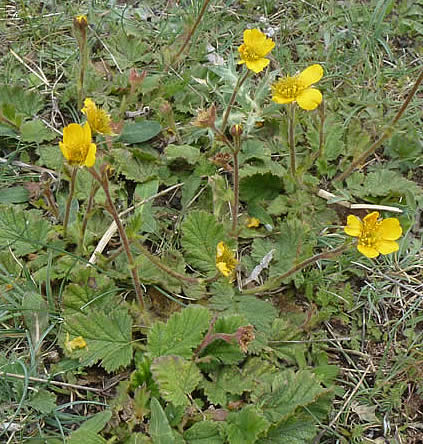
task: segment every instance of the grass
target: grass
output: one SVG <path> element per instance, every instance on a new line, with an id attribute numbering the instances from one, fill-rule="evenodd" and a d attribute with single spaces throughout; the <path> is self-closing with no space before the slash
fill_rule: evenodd
<path id="1" fill-rule="evenodd" d="M 266 442 L 274 432 L 274 443 L 423 443 L 421 268 L 422 154 L 421 111 L 423 104 L 421 86 L 387 140 L 344 182 L 332 180 L 384 133 L 422 71 L 422 1 L 392 0 L 306 2 L 269 0 L 212 0 L 183 54 L 175 58 L 201 10 L 202 2 L 189 0 L 137 2 L 38 2 L 22 0 L 0 5 L 1 60 L 0 83 L 0 343 L 0 442 L 109 442 L 198 442 L 201 426 L 207 443 Z M 104 205 L 105 195 L 101 188 L 95 195 L 83 243 L 79 235 L 90 192 L 91 176 L 85 169 L 79 169 L 67 236 L 63 238 L 62 223 L 71 172 L 57 145 L 66 124 L 85 121 L 77 106 L 78 48 L 72 32 L 73 16 L 87 14 L 90 55 L 85 84 L 85 94 L 110 112 L 118 134 L 127 125 L 120 139 L 97 138 L 97 165 L 111 165 L 110 190 L 119 214 L 135 204 L 136 208 L 123 216 L 147 310 L 139 309 L 120 236 L 115 231 L 92 267 L 86 265 L 113 220 Z M 315 254 L 341 246 L 348 209 L 317 197 L 319 187 L 353 203 L 385 205 L 402 209 L 399 219 L 404 232 L 398 253 L 370 260 L 351 248 L 335 258 L 320 260 L 266 291 L 239 290 L 254 268 L 273 250 L 271 261 L 262 268 L 256 288 Z M 199 110 L 216 103 L 219 124 L 241 70 L 236 63 L 244 29 L 258 27 L 276 41 L 268 70 L 246 80 L 229 117 L 229 127 L 241 122 L 244 130 L 241 154 L 239 235 L 233 238 L 230 203 L 233 199 L 230 149 L 209 131 L 191 125 Z M 324 151 L 318 156 L 322 113 L 298 109 L 295 133 L 299 183 L 290 179 L 286 108 L 271 102 L 268 84 L 280 75 L 293 75 L 313 63 L 322 64 L 325 74 L 317 86 L 324 95 Z M 240 263 L 233 283 L 215 273 L 215 244 L 223 239 L 236 252 Z M 218 335 L 231 335 L 253 324 L 255 337 L 246 354 Z M 172 271 L 192 279 L 188 282 L 159 271 L 137 247 L 140 241 Z M 290 380 L 299 397 L 284 415 L 277 401 L 289 395 L 276 382 Z M 128 78 L 131 67 L 147 75 L 132 97 Z M 259 229 L 246 228 L 247 216 L 260 218 Z M 73 347 L 71 340 L 83 336 L 88 347 Z M 186 375 L 186 385 L 181 388 L 175 374 Z M 224 64 L 212 64 L 210 55 Z M 353 213 L 363 218 L 367 211 Z"/>

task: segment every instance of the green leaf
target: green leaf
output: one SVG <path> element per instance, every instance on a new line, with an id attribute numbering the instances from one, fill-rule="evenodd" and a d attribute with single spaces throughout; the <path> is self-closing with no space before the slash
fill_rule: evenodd
<path id="1" fill-rule="evenodd" d="M 165 413 L 159 402 L 156 398 L 152 398 L 150 406 L 151 408 L 151 417 L 149 427 L 149 432 L 151 436 L 152 440 L 154 444 L 175 444 L 175 439 L 172 433 L 172 431 Z"/>
<path id="2" fill-rule="evenodd" d="M 162 397 L 176 406 L 182 406 L 186 407 L 189 403 L 187 395 L 194 391 L 201 379 L 201 374 L 194 362 L 184 360 L 178 356 L 170 355 L 163 356 L 154 360 L 151 366 L 151 370 L 155 381 L 158 385 Z"/>
<path id="3" fill-rule="evenodd" d="M 205 308 L 197 306 L 190 306 L 178 313 L 174 313 L 165 324 L 161 322 L 156 322 L 151 329 L 148 336 L 147 349 L 150 354 L 154 357 L 169 355 L 177 355 L 189 359 L 192 355 L 192 349 L 200 344 L 203 338 L 205 331 L 209 328 L 210 315 L 209 311 Z"/>
<path id="4" fill-rule="evenodd" d="M 157 226 L 155 218 L 152 211 L 152 206 L 153 202 L 149 202 L 142 205 L 135 210 L 135 214 L 141 218 L 141 225 L 139 231 L 143 232 L 152 233 L 156 231 Z M 152 180 L 146 182 L 142 184 L 137 184 L 135 191 L 135 195 L 142 200 L 146 199 L 156 194 L 158 190 L 159 182 L 158 180 Z"/>
<path id="5" fill-rule="evenodd" d="M 23 88 L 19 86 L 10 86 L 4 85 L 0 87 L 0 104 L 6 104 L 13 105 L 16 109 L 16 111 L 23 114 L 28 117 L 32 117 L 40 111 L 43 107 L 44 102 L 43 100 L 43 96 L 36 92 L 32 91 L 28 91 Z"/>
<path id="6" fill-rule="evenodd" d="M 29 198 L 29 193 L 27 189 L 22 186 L 16 186 L 14 187 L 4 188 L 0 188 L 0 203 L 4 203 L 8 204 L 13 203 L 21 203 L 28 202 Z"/>
<path id="7" fill-rule="evenodd" d="M 113 151 L 113 158 L 119 171 L 127 178 L 136 182 L 141 183 L 149 181 L 158 177 L 159 171 L 159 167 L 156 161 L 140 159 L 134 156 L 134 153 L 126 149 L 117 149 Z"/>
<path id="8" fill-rule="evenodd" d="M 293 370 L 286 370 L 275 377 L 272 383 L 271 390 L 267 393 L 262 394 L 259 403 L 259 407 L 265 411 L 265 415 L 271 422 L 276 423 L 294 414 L 297 408 L 306 406 L 316 401 L 318 397 L 326 394 L 328 390 L 322 387 L 312 373 L 306 370 L 303 370 L 295 373 Z"/>
<path id="9" fill-rule="evenodd" d="M 260 434 L 264 433 L 268 428 L 270 424 L 258 411 L 254 406 L 250 405 L 237 412 L 230 412 L 227 419 L 228 424 L 227 431 L 228 437 L 230 444 L 254 444 Z"/>
<path id="10" fill-rule="evenodd" d="M 22 141 L 27 142 L 31 142 L 40 143 L 44 141 L 50 141 L 56 138 L 56 134 L 55 134 L 50 130 L 39 120 L 34 120 L 23 123 L 21 126 L 20 130 Z"/>
<path id="11" fill-rule="evenodd" d="M 165 154 L 167 158 L 170 163 L 178 159 L 182 159 L 189 163 L 189 164 L 194 165 L 200 159 L 201 153 L 199 148 L 189 145 L 179 145 L 169 144 L 165 150 Z"/>
<path id="12" fill-rule="evenodd" d="M 33 347 L 40 346 L 39 342 L 48 326 L 49 322 L 48 307 L 42 296 L 38 293 L 32 292 L 26 292 L 22 300 L 22 310 L 26 327 L 29 330 Z"/>
<path id="13" fill-rule="evenodd" d="M 205 420 L 196 423 L 191 427 L 185 431 L 184 435 L 184 439 L 190 444 L 223 444 L 224 440 L 221 432 L 221 428 L 220 424 L 210 421 Z"/>
<path id="14" fill-rule="evenodd" d="M 259 174 L 249 175 L 241 179 L 240 184 L 240 196 L 242 201 L 252 201 L 256 200 L 260 201 L 265 200 L 271 200 L 277 197 L 281 192 L 283 188 L 282 179 L 270 173 L 266 173 L 264 174 Z"/>
<path id="15" fill-rule="evenodd" d="M 12 207 L 0 208 L 0 247 L 9 246 L 13 249 L 16 256 L 20 257 L 37 251 L 43 248 L 48 243 L 47 238 L 50 227 L 49 222 L 42 218 L 39 212 L 35 210 L 24 211 L 19 207 Z"/>
<path id="16" fill-rule="evenodd" d="M 314 421 L 302 415 L 298 415 L 291 417 L 277 425 L 270 428 L 265 438 L 259 439 L 256 444 L 279 444 L 283 443 L 296 444 L 300 444 L 311 443 L 316 434 L 316 427 Z"/>
<path id="17" fill-rule="evenodd" d="M 71 434 L 66 444 L 92 444 L 103 443 L 107 441 L 105 439 L 97 435 L 106 425 L 112 416 L 112 412 L 110 410 L 106 410 L 96 414 L 85 422 L 75 431 Z"/>
<path id="18" fill-rule="evenodd" d="M 142 143 L 151 139 L 161 132 L 161 128 L 162 130 L 160 123 L 156 121 L 151 121 L 146 120 L 132 123 L 126 123 L 123 128 L 122 132 L 118 140 L 125 143 L 132 144 Z"/>
<path id="19" fill-rule="evenodd" d="M 31 399 L 28 403 L 28 405 L 37 411 L 43 414 L 49 414 L 57 407 L 56 402 L 56 396 L 55 394 L 43 389 L 39 389 L 38 391 Z"/>
<path id="20" fill-rule="evenodd" d="M 99 361 L 106 371 L 111 372 L 130 364 L 132 357 L 132 344 L 131 331 L 132 323 L 131 318 L 126 310 L 120 309 L 108 314 L 97 311 L 92 311 L 85 313 L 80 313 L 67 317 L 65 321 L 65 326 L 66 330 L 70 335 L 69 339 L 71 340 L 81 335 L 87 344 L 87 347 L 80 349 L 76 349 L 69 353 L 72 357 L 77 358 L 87 366 L 93 365 Z"/>
<path id="21" fill-rule="evenodd" d="M 182 225 L 183 238 L 182 239 L 182 245 L 185 251 L 185 256 L 192 266 L 206 272 L 216 272 L 216 248 L 218 243 L 225 239 L 225 232 L 222 224 L 219 224 L 214 217 L 214 216 L 204 211 L 192 211 L 186 218 Z"/>

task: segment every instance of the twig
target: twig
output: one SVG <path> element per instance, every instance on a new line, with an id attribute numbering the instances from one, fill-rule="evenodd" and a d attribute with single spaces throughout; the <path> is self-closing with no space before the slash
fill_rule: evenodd
<path id="1" fill-rule="evenodd" d="M 32 165 L 19 161 L 11 161 L 11 162 L 7 159 L 0 157 L 0 163 L 3 163 L 10 164 L 17 167 L 26 169 L 40 173 L 46 173 L 53 177 L 53 178 L 57 178 L 58 174 L 58 173 L 53 170 L 38 166 L 34 165 Z"/>
<path id="2" fill-rule="evenodd" d="M 31 72 L 47 86 L 50 86 L 50 84 L 43 74 L 43 77 L 34 70 L 17 54 L 11 49 L 10 48 L 10 53 L 21 63 Z"/>
<path id="3" fill-rule="evenodd" d="M 11 373 L 5 372 L 1 373 L 6 377 L 8 377 L 25 380 L 26 379 L 33 382 L 38 382 L 55 385 L 57 386 L 64 387 L 72 388 L 82 390 L 96 392 L 101 392 L 104 390 L 80 385 L 45 379 L 34 377 Z"/>

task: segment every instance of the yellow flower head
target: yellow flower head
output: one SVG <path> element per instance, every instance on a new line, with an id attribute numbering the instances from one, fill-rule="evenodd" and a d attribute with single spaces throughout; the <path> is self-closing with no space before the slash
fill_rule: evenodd
<path id="1" fill-rule="evenodd" d="M 88 122 L 94 134 L 95 133 L 99 133 L 105 135 L 112 135 L 113 133 L 110 125 L 111 121 L 110 116 L 102 109 L 97 108 L 96 104 L 90 98 L 86 98 L 84 102 L 84 107 L 81 111 L 86 115 Z"/>
<path id="2" fill-rule="evenodd" d="M 224 276 L 229 277 L 232 282 L 235 276 L 235 270 L 238 262 L 235 258 L 233 253 L 227 246 L 224 242 L 219 242 L 217 246 L 216 261 L 216 267 Z"/>
<path id="3" fill-rule="evenodd" d="M 72 353 L 74 349 L 77 349 L 86 348 L 87 346 L 86 342 L 82 336 L 75 337 L 74 339 L 70 340 L 69 339 L 69 333 L 67 333 L 65 343 L 64 343 L 66 350 L 70 353 Z"/>
<path id="4" fill-rule="evenodd" d="M 374 258 L 381 254 L 385 255 L 399 250 L 398 242 L 394 242 L 402 236 L 402 230 L 398 218 L 389 218 L 382 220 L 378 220 L 379 216 L 379 212 L 373 212 L 364 217 L 362 221 L 357 217 L 353 215 L 349 215 L 347 219 L 347 224 L 344 228 L 345 233 L 354 237 L 358 237 L 358 243 L 357 248 L 362 254 L 369 258 Z"/>
<path id="5" fill-rule="evenodd" d="M 246 64 L 247 68 L 251 70 L 255 73 L 261 72 L 269 63 L 269 60 L 264 57 L 274 48 L 275 44 L 271 39 L 266 37 L 259 29 L 252 29 L 250 30 L 246 29 L 243 34 L 244 42 L 238 49 L 241 59 L 237 64 Z"/>
<path id="6" fill-rule="evenodd" d="M 91 140 L 91 131 L 90 126 L 87 121 L 84 126 L 74 123 L 72 123 L 65 127 L 63 131 L 63 142 L 60 140 L 59 145 L 62 153 L 70 165 L 75 165 L 91 167 L 95 164 L 96 145 Z"/>
<path id="7" fill-rule="evenodd" d="M 86 15 L 79 15 L 74 18 L 74 19 L 79 25 L 86 26 L 88 25 L 88 20 Z"/>
<path id="8" fill-rule="evenodd" d="M 313 64 L 299 74 L 293 77 L 288 76 L 280 79 L 272 85 L 272 100 L 277 103 L 284 104 L 295 102 L 303 109 L 308 110 L 313 110 L 322 102 L 322 93 L 317 89 L 309 87 L 320 80 L 323 75 L 323 68 L 318 64 Z"/>

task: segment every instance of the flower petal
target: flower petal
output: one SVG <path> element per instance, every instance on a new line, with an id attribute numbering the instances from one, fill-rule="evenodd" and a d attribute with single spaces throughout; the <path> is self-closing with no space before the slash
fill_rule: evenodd
<path id="1" fill-rule="evenodd" d="M 370 213 L 363 218 L 363 222 L 372 223 L 370 224 L 374 224 L 376 223 L 378 218 L 379 218 L 379 212 L 375 211 Z"/>
<path id="2" fill-rule="evenodd" d="M 261 58 L 253 61 L 246 61 L 246 65 L 248 69 L 252 70 L 254 73 L 258 73 L 260 72 L 269 64 L 270 60 L 265 58 Z"/>
<path id="3" fill-rule="evenodd" d="M 376 249 L 372 247 L 367 246 L 358 244 L 357 248 L 359 252 L 369 258 L 374 258 L 378 256 L 379 255 L 379 251 Z"/>
<path id="4" fill-rule="evenodd" d="M 313 84 L 317 82 L 322 78 L 323 74 L 323 70 L 322 66 L 318 64 L 315 64 L 310 66 L 304 70 L 298 75 L 298 79 L 304 84 L 304 87 L 308 87 Z"/>
<path id="5" fill-rule="evenodd" d="M 271 100 L 279 104 L 286 104 L 291 103 L 295 101 L 295 98 L 282 96 L 283 95 L 276 93 L 278 92 L 274 92 Z"/>
<path id="6" fill-rule="evenodd" d="M 96 146 L 94 143 L 90 143 L 90 144 L 86 158 L 84 164 L 85 166 L 90 167 L 94 166 L 95 162 Z"/>
<path id="7" fill-rule="evenodd" d="M 351 236 L 356 237 L 360 236 L 362 231 L 363 225 L 360 219 L 357 217 L 353 215 L 349 215 L 347 219 L 347 224 L 344 228 L 344 232 L 347 234 Z"/>
<path id="8" fill-rule="evenodd" d="M 88 122 L 86 122 L 82 128 L 82 135 L 84 143 L 88 144 L 91 143 L 91 128 Z"/>
<path id="9" fill-rule="evenodd" d="M 314 88 L 307 88 L 300 93 L 296 98 L 297 103 L 301 108 L 309 111 L 313 110 L 319 106 L 322 100 L 322 95 L 320 91 Z"/>
<path id="10" fill-rule="evenodd" d="M 385 240 L 394 241 L 400 238 L 402 234 L 402 229 L 398 219 L 394 218 L 389 218 L 382 220 L 378 229 L 378 233 L 384 241 Z M 382 253 L 385 254 L 387 253 Z"/>
<path id="11" fill-rule="evenodd" d="M 68 149 L 66 144 L 60 141 L 59 142 L 59 146 L 63 155 L 67 161 L 69 158 L 69 154 Z"/>
<path id="12" fill-rule="evenodd" d="M 398 243 L 392 240 L 381 240 L 376 243 L 375 247 L 380 253 L 384 255 L 392 253 L 399 250 L 399 246 Z"/>
<path id="13" fill-rule="evenodd" d="M 263 38 L 266 39 L 266 37 L 259 29 L 255 28 L 253 29 L 248 29 L 244 31 L 243 35 L 244 43 L 248 46 L 252 47 L 257 45 L 257 42 L 263 41 Z"/>

